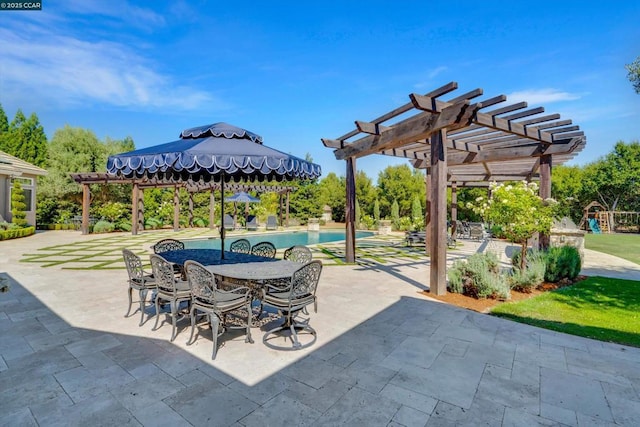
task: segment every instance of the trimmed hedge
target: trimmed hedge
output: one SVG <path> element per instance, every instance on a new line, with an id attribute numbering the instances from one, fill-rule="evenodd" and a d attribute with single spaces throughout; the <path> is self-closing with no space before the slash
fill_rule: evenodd
<path id="1" fill-rule="evenodd" d="M 35 229 L 34 225 L 29 227 L 17 229 L 0 230 L 0 240 L 6 240 L 25 237 L 35 234 Z"/>

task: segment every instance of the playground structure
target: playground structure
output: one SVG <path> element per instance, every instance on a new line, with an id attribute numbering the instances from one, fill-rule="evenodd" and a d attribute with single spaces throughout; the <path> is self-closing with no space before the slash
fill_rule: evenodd
<path id="1" fill-rule="evenodd" d="M 622 211 L 609 211 L 600 203 L 593 201 L 586 206 L 583 211 L 583 216 L 578 226 L 579 229 L 590 231 L 596 234 L 614 232 L 635 232 L 640 233 L 640 212 Z"/>

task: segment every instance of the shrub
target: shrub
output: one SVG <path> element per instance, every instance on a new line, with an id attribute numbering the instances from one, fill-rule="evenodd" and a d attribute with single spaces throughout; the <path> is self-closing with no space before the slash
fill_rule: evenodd
<path id="1" fill-rule="evenodd" d="M 25 197 L 24 192 L 21 185 L 18 181 L 14 181 L 11 196 L 12 223 L 21 228 L 27 227 L 28 225 L 26 218 L 26 214 L 25 210 L 26 208 Z"/>
<path id="2" fill-rule="evenodd" d="M 453 265 L 448 271 L 449 279 L 449 284 L 448 288 L 451 292 L 458 293 L 477 298 L 489 298 L 508 299 L 510 296 L 510 290 L 504 277 L 500 273 L 497 255 L 491 252 L 485 253 L 477 253 L 472 255 L 466 261 L 462 260 L 455 261 Z"/>
<path id="3" fill-rule="evenodd" d="M 132 228 L 131 222 L 129 221 L 120 221 L 115 224 L 115 229 L 118 230 L 128 232 L 130 232 Z"/>
<path id="4" fill-rule="evenodd" d="M 94 225 L 93 230 L 94 233 L 105 233 L 112 232 L 115 228 L 114 224 L 108 221 L 102 220 L 100 220 Z"/>
<path id="5" fill-rule="evenodd" d="M 572 246 L 563 246 L 559 247 L 552 247 L 547 251 L 545 259 L 546 261 L 546 265 L 545 280 L 549 282 L 557 282 L 563 279 L 573 280 L 577 277 L 581 269 L 582 261 L 578 249 Z"/>
<path id="6" fill-rule="evenodd" d="M 207 226 L 208 224 L 208 220 L 198 217 L 193 219 L 193 226 L 195 227 L 199 227 L 203 228 Z"/>
<path id="7" fill-rule="evenodd" d="M 112 222 L 116 222 L 120 220 L 126 219 L 130 216 L 130 212 L 131 208 L 123 203 L 117 202 L 106 202 L 96 209 L 96 212 L 98 216 Z"/>
<path id="8" fill-rule="evenodd" d="M 519 259 L 514 263 L 514 267 L 512 273 L 508 278 L 508 282 L 512 290 L 529 293 L 534 289 L 541 285 L 544 280 L 546 267 L 546 255 L 544 252 L 536 251 L 530 251 L 526 259 L 527 264 L 524 270 L 519 267 Z M 518 252 L 518 259 L 521 255 Z M 512 264 L 514 261 L 512 258 Z"/>
<path id="9" fill-rule="evenodd" d="M 34 225 L 29 227 L 23 228 L 13 227 L 6 230 L 0 230 L 0 240 L 5 240 L 17 238 L 26 237 L 35 234 L 35 229 Z"/>
<path id="10" fill-rule="evenodd" d="M 144 224 L 144 228 L 147 229 L 157 229 L 162 227 L 164 222 L 160 219 L 153 217 L 149 217 L 151 218 L 145 218 Z"/>

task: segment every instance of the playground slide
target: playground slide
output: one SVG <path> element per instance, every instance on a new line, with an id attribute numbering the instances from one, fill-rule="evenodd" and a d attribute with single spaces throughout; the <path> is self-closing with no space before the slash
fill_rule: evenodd
<path id="1" fill-rule="evenodd" d="M 601 234 L 601 230 L 598 223 L 596 219 L 592 218 L 590 219 L 589 220 L 589 226 L 594 234 Z"/>

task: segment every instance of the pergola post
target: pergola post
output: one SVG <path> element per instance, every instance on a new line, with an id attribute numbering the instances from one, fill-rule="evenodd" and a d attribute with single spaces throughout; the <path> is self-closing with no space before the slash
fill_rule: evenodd
<path id="1" fill-rule="evenodd" d="M 144 205 L 144 188 L 139 186 L 138 191 L 138 202 L 137 206 L 138 216 L 138 230 L 144 230 L 144 214 L 145 210 Z"/>
<path id="2" fill-rule="evenodd" d="M 447 178 L 446 144 L 445 146 L 446 134 L 446 130 L 439 130 L 432 135 L 431 142 L 431 160 L 430 164 L 431 176 L 431 201 L 430 212 L 431 216 L 430 223 L 431 232 L 430 253 L 430 292 L 436 295 L 446 295 L 446 250 L 447 246 L 446 233 L 446 200 Z"/>
<path id="3" fill-rule="evenodd" d="M 83 184 L 82 212 L 82 216 L 81 233 L 84 235 L 89 234 L 89 221 L 90 199 L 90 189 L 89 184 Z"/>
<path id="4" fill-rule="evenodd" d="M 132 222 L 132 235 L 138 235 L 139 217 L 138 215 L 139 213 L 138 207 L 139 203 L 139 187 L 138 183 L 134 183 L 132 187 L 132 219 L 131 224 Z"/>
<path id="5" fill-rule="evenodd" d="M 215 227 L 215 202 L 214 189 L 213 186 L 210 190 L 210 202 L 209 223 L 209 227 L 212 231 Z"/>
<path id="6" fill-rule="evenodd" d="M 552 161 L 552 157 L 549 155 L 545 155 L 540 157 L 540 184 L 539 195 L 543 200 L 547 199 L 551 197 L 551 183 Z M 550 243 L 550 236 L 547 234 L 540 234 L 539 245 L 540 249 L 548 248 Z"/>
<path id="7" fill-rule="evenodd" d="M 451 185 L 451 238 L 455 238 L 457 231 L 457 182 L 453 181 Z"/>
<path id="8" fill-rule="evenodd" d="M 346 194 L 345 217 L 346 236 L 345 241 L 345 261 L 348 263 L 355 263 L 355 218 L 356 196 L 355 173 L 356 164 L 354 156 L 346 159 Z"/>
<path id="9" fill-rule="evenodd" d="M 290 194 L 288 190 L 286 193 L 286 227 L 289 227 L 289 223 L 290 203 Z"/>
<path id="10" fill-rule="evenodd" d="M 194 193 L 193 192 L 189 192 L 188 208 L 189 210 L 188 220 L 188 224 L 190 228 L 193 228 L 194 214 L 193 215 L 194 203 L 193 197 Z"/>
<path id="11" fill-rule="evenodd" d="M 425 252 L 428 256 L 430 252 L 430 247 L 432 238 L 431 234 L 431 211 L 430 213 L 431 205 L 431 199 L 432 197 L 430 192 L 432 187 L 431 180 L 430 169 L 427 169 L 425 175 L 426 204 L 425 205 Z"/>
<path id="12" fill-rule="evenodd" d="M 179 231 L 179 213 L 180 209 L 179 190 L 178 186 L 174 186 L 174 210 L 173 227 L 175 232 Z"/>
<path id="13" fill-rule="evenodd" d="M 282 225 L 283 223 L 283 209 L 284 211 L 283 204 L 283 194 L 281 193 L 279 193 L 279 224 Z"/>

